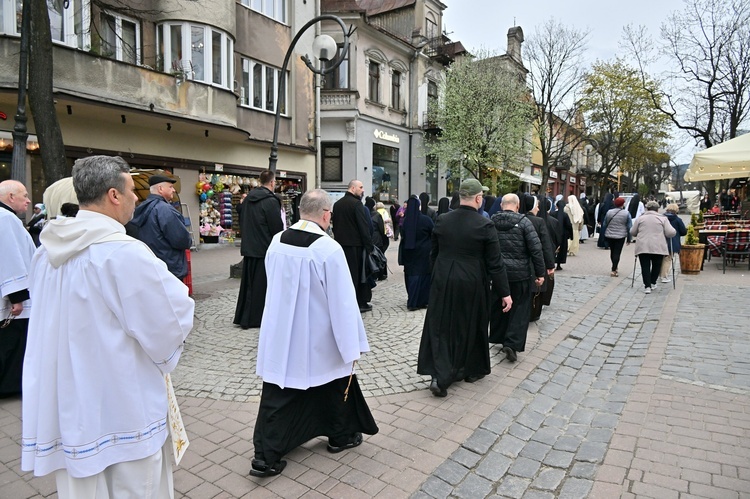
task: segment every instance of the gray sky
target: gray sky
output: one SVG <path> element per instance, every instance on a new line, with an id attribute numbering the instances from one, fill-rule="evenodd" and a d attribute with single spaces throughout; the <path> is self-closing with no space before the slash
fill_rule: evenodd
<path id="1" fill-rule="evenodd" d="M 482 48 L 502 52 L 507 48 L 507 30 L 514 25 L 521 26 L 527 39 L 534 34 L 536 27 L 552 17 L 566 25 L 590 31 L 587 47 L 586 57 L 589 62 L 612 59 L 617 55 L 626 55 L 619 45 L 622 39 L 623 27 L 629 24 L 646 26 L 652 38 L 658 39 L 661 25 L 673 11 L 683 9 L 683 0 L 631 0 L 626 2 L 583 0 L 538 0 L 510 2 L 506 0 L 442 0 L 448 7 L 444 12 L 444 27 L 453 41 L 461 41 L 468 50 Z M 689 162 L 693 153 L 692 142 L 681 147 L 677 155 L 678 161 Z M 678 132 L 674 132 L 675 143 L 684 143 L 685 137 Z M 657 71 L 661 68 L 651 68 Z"/>

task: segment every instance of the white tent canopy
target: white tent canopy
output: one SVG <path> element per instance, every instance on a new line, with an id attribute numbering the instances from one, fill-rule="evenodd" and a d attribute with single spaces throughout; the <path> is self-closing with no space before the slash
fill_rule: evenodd
<path id="1" fill-rule="evenodd" d="M 750 177 L 750 132 L 714 146 L 695 154 L 689 168 L 684 175 L 684 179 L 689 182 L 694 182 L 708 180 L 716 180 L 732 178 Z"/>

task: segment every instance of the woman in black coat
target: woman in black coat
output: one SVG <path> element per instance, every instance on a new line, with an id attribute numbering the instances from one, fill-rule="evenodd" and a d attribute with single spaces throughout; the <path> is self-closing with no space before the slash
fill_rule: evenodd
<path id="1" fill-rule="evenodd" d="M 558 221 L 556 217 L 548 214 L 552 204 L 550 199 L 543 195 L 538 195 L 540 208 L 537 216 L 543 219 L 547 224 L 548 232 L 555 256 L 555 261 L 561 241 L 560 237 L 562 232 Z M 546 289 L 542 294 L 541 304 L 545 306 L 550 306 L 553 294 L 555 281 L 554 274 L 548 274 L 548 277 L 545 281 Z"/>
<path id="2" fill-rule="evenodd" d="M 369 211 L 373 227 L 372 238 L 373 245 L 378 247 L 384 254 L 389 246 L 389 239 L 385 234 L 385 223 L 380 213 L 375 208 L 375 203 L 374 199 L 370 197 L 366 197 L 365 202 L 365 206 Z M 388 271 L 386 267 L 381 274 L 374 277 L 378 280 L 386 280 Z"/>
<path id="3" fill-rule="evenodd" d="M 566 203 L 564 199 L 562 199 L 557 202 L 555 216 L 558 222 L 558 239 L 560 242 L 556 260 L 557 265 L 555 270 L 562 270 L 561 264 L 566 263 L 568 250 L 568 240 L 571 240 L 573 236 L 573 229 L 572 224 L 568 215 L 564 210 Z"/>
<path id="4" fill-rule="evenodd" d="M 427 307 L 429 301 L 430 281 L 430 253 L 432 246 L 432 232 L 434 224 L 430 217 L 421 213 L 419 200 L 415 198 L 410 198 L 407 203 L 407 207 L 401 234 L 402 238 L 399 248 L 399 264 L 404 265 L 404 275 L 408 298 L 407 303 L 407 309 L 411 311 Z"/>
<path id="5" fill-rule="evenodd" d="M 549 272 L 554 271 L 556 258 L 551 238 L 548 232 L 546 221 L 541 218 L 537 198 L 529 194 L 524 194 L 522 200 L 523 210 L 527 217 L 533 224 L 542 245 L 545 268 Z M 535 321 L 539 319 L 542 311 L 542 295 L 546 291 L 548 279 L 546 277 L 543 285 L 538 288 L 532 280 L 530 288 L 532 295 L 532 304 L 530 308 L 530 321 Z"/>

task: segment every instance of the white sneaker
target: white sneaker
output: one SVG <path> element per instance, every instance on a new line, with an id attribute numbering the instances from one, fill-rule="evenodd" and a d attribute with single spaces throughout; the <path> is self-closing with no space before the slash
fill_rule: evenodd
<path id="1" fill-rule="evenodd" d="M 664 283 L 670 283 L 671 281 L 671 279 L 669 277 L 665 277 L 661 279 L 661 282 Z"/>
<path id="2" fill-rule="evenodd" d="M 650 287 L 646 287 L 645 290 L 645 294 L 650 294 L 652 290 Z"/>
<path id="3" fill-rule="evenodd" d="M 657 284 L 655 283 L 653 283 L 651 287 L 651 288 L 654 292 L 657 288 Z"/>

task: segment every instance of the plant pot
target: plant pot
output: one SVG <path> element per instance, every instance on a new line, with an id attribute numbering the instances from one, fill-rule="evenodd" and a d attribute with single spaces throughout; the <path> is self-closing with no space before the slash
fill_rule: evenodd
<path id="1" fill-rule="evenodd" d="M 681 273 L 692 275 L 698 274 L 701 270 L 703 261 L 705 244 L 698 244 L 696 245 L 682 245 L 679 256 L 680 256 L 680 261 Z"/>

